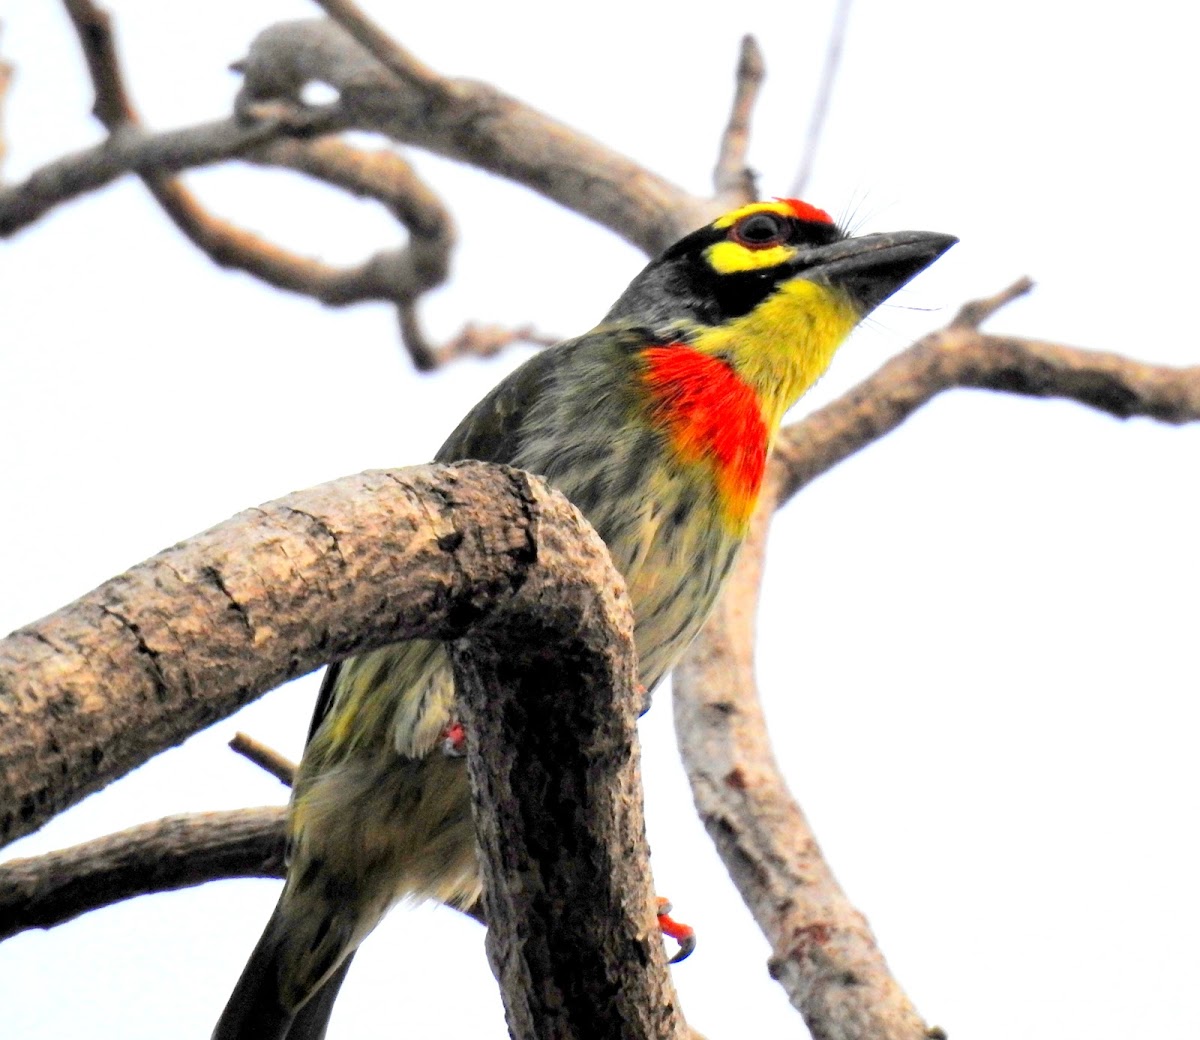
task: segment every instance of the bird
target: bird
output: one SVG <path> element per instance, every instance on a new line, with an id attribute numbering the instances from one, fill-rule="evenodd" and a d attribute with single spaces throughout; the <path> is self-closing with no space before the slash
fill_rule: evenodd
<path id="1" fill-rule="evenodd" d="M 436 455 L 438 463 L 470 459 L 500 463 L 538 474 L 567 497 L 596 528 L 626 584 L 633 610 L 640 685 L 648 693 L 662 680 L 703 626 L 748 530 L 774 437 L 785 413 L 826 370 L 839 346 L 863 318 L 957 242 L 956 237 L 928 231 L 849 236 L 825 211 L 797 199 L 773 199 L 741 205 L 669 246 L 634 278 L 595 329 L 533 355 L 470 410 Z M 393 904 L 407 896 L 471 908 L 481 891 L 465 759 L 456 750 L 453 679 L 446 650 L 438 642 L 414 640 L 359 654 L 327 668 L 287 813 L 287 877 L 277 904 L 212 1034 L 214 1040 L 321 1040 L 352 954 Z"/>

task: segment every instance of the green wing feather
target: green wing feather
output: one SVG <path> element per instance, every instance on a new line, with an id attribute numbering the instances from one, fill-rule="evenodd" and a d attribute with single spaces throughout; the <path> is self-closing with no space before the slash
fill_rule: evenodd
<path id="1" fill-rule="evenodd" d="M 543 391 L 557 354 L 565 344 L 538 354 L 512 373 L 471 409 L 436 454 L 434 462 L 442 463 L 472 459 L 479 461 L 509 463 L 520 449 L 521 419 Z M 332 707 L 341 662 L 330 665 L 325 671 L 306 739 L 306 746 Z"/>

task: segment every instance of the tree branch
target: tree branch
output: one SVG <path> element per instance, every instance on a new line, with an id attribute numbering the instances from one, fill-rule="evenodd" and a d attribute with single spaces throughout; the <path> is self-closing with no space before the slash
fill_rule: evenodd
<path id="1" fill-rule="evenodd" d="M 218 265 L 242 270 L 277 288 L 309 295 L 328 305 L 340 306 L 375 299 L 392 302 L 411 316 L 416 298 L 445 281 L 454 240 L 453 224 L 439 199 L 404 160 L 392 152 L 366 153 L 337 140 L 308 141 L 274 140 L 245 156 L 258 164 L 288 167 L 357 195 L 378 198 L 409 231 L 408 248 L 382 251 L 356 267 L 341 269 L 293 253 L 208 212 L 178 179 L 156 172 L 141 172 L 143 181 L 175 225 Z M 124 84 L 109 15 L 87 0 L 64 0 L 84 50 L 96 95 L 94 114 L 113 135 L 141 124 Z M 422 341 L 413 336 L 403 337 L 418 368 L 432 367 L 435 357 L 424 350 Z"/>
<path id="2" fill-rule="evenodd" d="M 519 343 L 541 347 L 550 347 L 562 338 L 540 333 L 532 325 L 526 324 L 513 329 L 491 324 L 468 324 L 455 336 L 440 346 L 431 343 L 426 337 L 418 322 L 415 306 L 402 304 L 399 310 L 402 337 L 419 370 L 428 371 L 441 367 L 463 357 L 491 357 L 509 346 Z"/>
<path id="3" fill-rule="evenodd" d="M 699 814 L 736 886 L 773 949 L 770 967 L 816 1040 L 920 1040 L 941 1034 L 926 1027 L 888 970 L 865 919 L 854 909 L 829 869 L 805 817 L 791 795 L 773 757 L 754 677 L 755 619 L 767 532 L 778 492 L 779 466 L 773 463 L 768 486 L 746 545 L 712 617 L 672 676 L 676 735 Z"/>
<path id="4" fill-rule="evenodd" d="M 25 180 L 0 189 L 0 237 L 10 237 L 61 204 L 101 188 L 128 173 L 142 174 L 167 173 L 207 166 L 238 157 L 283 133 L 290 124 L 280 114 L 249 125 L 231 117 L 182 129 L 151 134 L 130 126 L 98 145 L 61 157 L 35 170 Z M 314 130 L 332 130 L 340 125 L 331 109 L 308 114 L 308 126 Z"/>
<path id="5" fill-rule="evenodd" d="M 750 541 L 712 619 L 674 675 L 677 732 L 696 804 L 737 886 L 773 947 L 771 968 L 817 1038 L 839 1040 L 936 1036 L 941 1031 L 926 1028 L 888 971 L 866 923 L 842 893 L 773 761 L 753 677 L 754 620 L 769 513 L 812 479 L 894 427 L 937 393 L 955 386 L 974 386 L 1032 395 L 1067 397 L 1122 417 L 1144 415 L 1175 423 L 1200 420 L 1200 367 L 1183 369 L 1149 366 L 1113 355 L 979 333 L 978 324 L 1032 287 L 1025 278 L 994 296 L 966 304 L 947 328 L 924 338 L 846 395 L 781 433 L 772 461 L 767 489 Z"/>
<path id="6" fill-rule="evenodd" d="M 240 65 L 245 77 L 240 102 L 297 100 L 305 84 L 315 80 L 333 86 L 356 128 L 378 131 L 399 142 L 415 145 L 520 183 L 610 229 L 648 253 L 657 253 L 686 232 L 704 223 L 717 208 L 712 203 L 694 197 L 623 156 L 488 85 L 474 81 L 439 77 L 433 85 L 417 86 L 410 77 L 402 81 L 335 23 L 318 20 L 279 24 L 264 31 L 252 42 L 248 56 Z"/>
<path id="7" fill-rule="evenodd" d="M 641 807 L 636 736 L 637 694 L 632 614 L 624 587 L 601 540 L 571 505 L 536 479 L 509 468 L 472 463 L 350 478 L 258 508 L 142 564 L 73 605 L 0 643 L 0 766 L 6 807 L 5 831 L 16 836 L 155 751 L 318 659 L 411 637 L 452 642 L 482 834 L 490 948 L 515 1037 L 542 1036 L 541 1023 L 553 1019 L 559 1036 L 681 1037 L 686 1035 L 658 934 Z M 279 871 L 278 809 L 201 819 L 175 818 L 3 869 L 0 896 L 18 908 L 14 930 L 64 919 L 100 902 L 240 872 L 223 855 L 259 874 Z M 214 821 L 226 833 L 213 842 Z"/>
<path id="8" fill-rule="evenodd" d="M 103 906 L 142 895 L 188 887 L 214 880 L 238 877 L 284 877 L 285 808 L 267 807 L 167 817 L 42 856 L 10 860 L 0 866 L 0 941 L 29 928 L 49 928 Z"/>
<path id="9" fill-rule="evenodd" d="M 281 136 L 354 129 L 372 130 L 516 181 L 603 225 L 652 255 L 711 217 L 719 206 L 693 196 L 623 156 L 489 86 L 467 80 L 438 78 L 440 88 L 431 92 L 400 80 L 335 24 L 319 19 L 275 25 L 257 36 L 247 57 L 235 66 L 245 76 L 235 118 L 154 136 L 128 128 L 106 143 L 47 164 L 22 183 L 0 191 L 0 235 L 11 235 L 62 202 L 99 188 L 125 173 L 170 173 L 243 155 L 250 148 Z M 316 111 L 306 108 L 300 98 L 304 85 L 321 81 L 339 91 L 341 102 Z"/>
<path id="10" fill-rule="evenodd" d="M 1176 425 L 1200 420 L 1200 366 L 1181 368 L 1150 365 L 1121 356 L 1026 339 L 983 334 L 974 326 L 1028 288 L 1025 279 L 993 297 L 965 305 L 949 327 L 925 336 L 837 400 L 781 431 L 774 454 L 785 471 L 781 487 L 782 503 L 816 477 L 890 431 L 943 391 L 958 387 L 986 389 L 1029 396 L 1067 398 L 1122 419 L 1141 415 Z"/>
<path id="11" fill-rule="evenodd" d="M 447 82 L 398 43 L 351 0 L 316 0 L 319 6 L 350 36 L 386 68 L 408 86 L 433 94 L 446 90 Z"/>
<path id="12" fill-rule="evenodd" d="M 505 612 L 485 621 L 452 648 L 458 706 L 466 732 L 482 873 L 489 959 L 501 987 L 510 1034 L 519 1040 L 551 1036 L 564 1040 L 602 1038 L 683 1038 L 686 1034 L 659 935 L 643 817 L 636 720 L 642 697 L 637 693 L 632 618 L 619 578 L 605 586 L 592 581 L 576 583 L 577 603 L 559 581 L 555 610 L 524 609 L 520 600 L 545 601 L 547 590 L 530 580 Z"/>
<path id="13" fill-rule="evenodd" d="M 292 495 L 244 513 L 152 558 L 39 622 L 18 630 L 0 642 L 0 830 L 5 843 L 35 829 L 45 820 L 203 726 L 225 716 L 266 690 L 330 660 L 407 638 L 457 639 L 482 617 L 497 611 L 533 577 L 552 568 L 574 567 L 572 581 L 585 572 L 579 559 L 563 560 L 559 548 L 573 531 L 590 547 L 593 537 L 575 509 L 533 477 L 506 468 L 465 464 L 364 473 Z"/>
<path id="14" fill-rule="evenodd" d="M 761 50 L 754 36 L 747 33 L 742 39 L 735 83 L 735 94 L 731 111 L 720 145 L 717 163 L 714 172 L 714 186 L 717 197 L 722 200 L 722 206 L 734 207 L 754 200 L 758 194 L 756 177 L 747 164 L 751 117 L 765 74 L 765 65 Z"/>

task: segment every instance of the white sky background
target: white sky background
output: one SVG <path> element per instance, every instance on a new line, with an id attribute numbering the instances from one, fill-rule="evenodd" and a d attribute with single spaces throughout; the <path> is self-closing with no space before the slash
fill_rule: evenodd
<path id="1" fill-rule="evenodd" d="M 813 485 L 778 520 L 763 611 L 760 672 L 778 754 L 844 886 L 870 920 L 898 977 L 929 1021 L 970 1040 L 1193 1035 L 1200 920 L 1196 672 L 1198 429 L 1119 421 L 1071 404 L 958 391 Z M 334 312 L 216 268 L 177 233 L 133 179 L 56 211 L 0 249 L 0 631 L 55 609 L 125 567 L 248 506 L 349 472 L 425 461 L 465 410 L 525 354 L 418 378 L 399 347 L 391 311 L 379 305 Z M 809 200 L 874 230 L 927 229 L 957 233 L 963 242 L 851 340 L 802 409 L 840 393 L 968 298 L 989 294 L 1028 272 L 1039 287 L 988 327 L 1181 365 L 1200 362 L 1190 309 L 1197 264 L 1195 15 L 1178 2 L 1113 5 L 1017 0 L 1002 5 L 858 0 Z M 765 195 L 786 193 L 794 175 L 833 5 L 745 1 L 731 6 L 607 2 L 584 25 L 562 4 L 384 4 L 367 7 L 434 68 L 490 81 L 696 191 L 706 191 L 742 31 L 758 33 L 769 70 L 750 151 Z M 277 881 L 225 882 L 125 904 L 0 945 L 0 1028 L 6 1037 L 206 1037 L 277 895 Z M 595 322 L 644 261 L 631 247 L 527 191 L 418 154 L 462 230 L 453 283 L 422 308 L 438 337 L 475 318 L 575 335 Z M 656 886 L 701 933 L 698 953 L 674 972 L 688 1020 L 712 1039 L 803 1032 L 765 966 L 768 953 L 695 818 L 673 743 L 667 691 L 642 724 Z M 445 910 L 396 911 L 362 950 L 334 1016 L 330 1040 L 360 1035 L 500 1038 L 506 1035 L 477 925 Z M 24 856 L 167 814 L 284 801 L 283 787 L 223 747 L 238 728 L 298 756 L 316 689 L 308 676 L 161 757 L 4 852 Z M 135 102 L 161 129 L 225 115 L 238 82 L 226 69 L 262 26 L 317 10 L 300 1 L 172 3 L 112 2 Z M 82 60 L 58 4 L 0 0 L 3 54 L 19 67 L 5 110 L 9 179 L 99 138 Z M 299 250 L 348 263 L 398 239 L 382 208 L 315 188 L 288 174 L 230 166 L 187 177 L 212 209 Z"/>

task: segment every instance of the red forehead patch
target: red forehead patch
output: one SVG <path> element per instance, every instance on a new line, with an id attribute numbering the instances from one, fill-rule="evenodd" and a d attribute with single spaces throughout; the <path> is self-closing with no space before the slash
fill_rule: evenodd
<path id="1" fill-rule="evenodd" d="M 775 200 L 789 207 L 797 218 L 803 221 L 827 224 L 833 224 L 832 219 L 827 212 L 797 199 L 775 197 Z"/>

